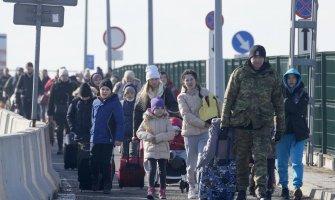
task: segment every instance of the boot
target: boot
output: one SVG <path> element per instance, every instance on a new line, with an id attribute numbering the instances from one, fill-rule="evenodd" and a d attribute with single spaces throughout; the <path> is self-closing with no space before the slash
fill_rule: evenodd
<path id="1" fill-rule="evenodd" d="M 282 190 L 281 197 L 283 197 L 283 199 L 288 200 L 289 200 L 289 192 L 288 188 L 283 188 Z"/>
<path id="2" fill-rule="evenodd" d="M 166 188 L 160 188 L 159 193 L 159 199 L 166 199 Z"/>
<path id="3" fill-rule="evenodd" d="M 154 187 L 150 186 L 149 186 L 147 190 L 147 199 L 154 199 L 155 189 Z"/>
<path id="4" fill-rule="evenodd" d="M 299 188 L 295 190 L 294 195 L 294 200 L 301 200 L 303 195 L 302 194 L 302 190 L 301 192 L 300 188 Z"/>

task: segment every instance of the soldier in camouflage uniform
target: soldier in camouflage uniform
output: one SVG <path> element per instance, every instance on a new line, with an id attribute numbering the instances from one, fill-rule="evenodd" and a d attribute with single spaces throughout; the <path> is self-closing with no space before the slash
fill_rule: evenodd
<path id="1" fill-rule="evenodd" d="M 236 155 L 238 200 L 242 200 L 246 199 L 246 190 L 248 186 L 248 163 L 251 152 L 254 154 L 255 168 L 255 175 L 254 179 L 256 184 L 256 194 L 258 199 L 270 199 L 266 196 L 267 174 L 267 157 L 270 146 L 270 139 L 269 141 L 270 129 L 274 119 L 277 130 L 275 136 L 276 141 L 280 141 L 280 134 L 285 130 L 284 117 L 284 111 L 282 89 L 282 82 L 275 70 L 271 68 L 269 62 L 265 61 L 266 55 L 265 47 L 258 45 L 254 45 L 250 51 L 249 58 L 244 65 L 234 70 L 230 78 L 224 97 L 221 128 L 230 127 L 235 127 L 235 133 L 234 150 Z"/>

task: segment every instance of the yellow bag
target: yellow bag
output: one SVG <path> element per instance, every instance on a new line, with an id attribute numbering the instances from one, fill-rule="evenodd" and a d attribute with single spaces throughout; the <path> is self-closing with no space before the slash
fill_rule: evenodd
<path id="1" fill-rule="evenodd" d="M 210 124 L 211 124 L 211 120 L 214 118 L 220 117 L 220 111 L 218 101 L 216 97 L 212 95 L 207 95 L 209 96 L 203 96 L 202 99 L 202 105 L 199 111 L 199 115 L 200 119 Z"/>

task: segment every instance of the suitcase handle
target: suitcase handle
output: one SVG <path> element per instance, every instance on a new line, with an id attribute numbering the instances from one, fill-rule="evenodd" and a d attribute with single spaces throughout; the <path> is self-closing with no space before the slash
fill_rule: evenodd
<path id="1" fill-rule="evenodd" d="M 133 140 L 129 139 L 126 141 L 129 143 L 128 147 L 128 151 L 126 163 L 126 166 L 129 165 L 130 151 L 130 144 L 132 141 Z M 140 166 L 140 145 L 138 142 L 137 153 L 137 164 L 139 168 Z"/>

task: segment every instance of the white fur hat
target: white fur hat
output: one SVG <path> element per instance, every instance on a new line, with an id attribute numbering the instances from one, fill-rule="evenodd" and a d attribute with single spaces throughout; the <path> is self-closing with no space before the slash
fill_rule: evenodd
<path id="1" fill-rule="evenodd" d="M 152 79 L 155 78 L 160 78 L 160 76 L 157 66 L 153 65 L 149 65 L 148 67 L 147 65 L 145 72 L 146 70 L 146 80 Z"/>

